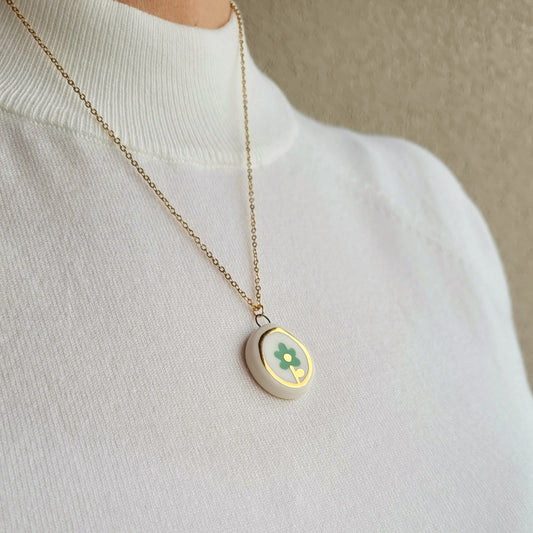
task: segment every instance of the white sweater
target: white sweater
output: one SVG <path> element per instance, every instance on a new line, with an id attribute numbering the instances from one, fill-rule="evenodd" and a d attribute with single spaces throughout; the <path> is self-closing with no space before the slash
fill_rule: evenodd
<path id="1" fill-rule="evenodd" d="M 257 385 L 244 363 L 245 340 L 256 327 L 250 308 L 200 251 L 107 136 L 5 3 L 0 1 L 0 531 L 61 532 L 533 532 L 533 403 L 516 337 L 505 274 L 486 223 L 447 166 L 426 148 L 403 138 L 358 133 L 316 121 L 296 110 L 246 52 L 260 273 L 265 314 L 302 340 L 312 355 L 316 370 L 308 392 L 297 401 L 274 398 Z M 254 295 L 236 17 L 216 31 L 180 26 L 110 0 L 17 0 L 17 5 L 49 48 L 164 193 L 249 295 Z"/>

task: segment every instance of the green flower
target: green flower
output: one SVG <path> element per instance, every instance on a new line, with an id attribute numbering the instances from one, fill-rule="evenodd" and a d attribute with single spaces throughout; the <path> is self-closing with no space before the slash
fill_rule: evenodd
<path id="1" fill-rule="evenodd" d="M 284 343 L 278 343 L 278 351 L 274 352 L 275 357 L 280 360 L 280 367 L 283 369 L 287 369 L 291 366 L 296 367 L 300 365 L 300 360 L 296 356 L 296 351 L 292 348 L 287 348 Z"/>

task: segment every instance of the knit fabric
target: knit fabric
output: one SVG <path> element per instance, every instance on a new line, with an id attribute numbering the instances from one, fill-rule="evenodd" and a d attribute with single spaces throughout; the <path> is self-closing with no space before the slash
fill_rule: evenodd
<path id="1" fill-rule="evenodd" d="M 259 260 L 263 301 L 268 317 L 300 339 L 313 357 L 315 372 L 308 392 L 296 401 L 277 399 L 258 386 L 246 368 L 243 350 L 247 337 L 256 327 L 250 308 L 200 251 L 93 118 L 6 4 L 0 1 L 0 527 L 1 531 L 116 532 L 529 532 L 533 530 L 533 404 L 514 327 L 508 289 L 500 258 L 484 219 L 446 164 L 423 146 L 401 137 L 365 134 L 319 122 L 298 111 L 246 53 Z M 112 0 L 17 0 L 17 5 L 52 52 L 171 202 L 248 294 L 254 296 L 237 27 L 235 14 L 221 29 L 207 30 L 174 24 Z"/>

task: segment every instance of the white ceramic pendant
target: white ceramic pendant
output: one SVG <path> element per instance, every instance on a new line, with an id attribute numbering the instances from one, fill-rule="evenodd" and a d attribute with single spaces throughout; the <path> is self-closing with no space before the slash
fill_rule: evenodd
<path id="1" fill-rule="evenodd" d="M 308 388 L 313 372 L 313 366 L 311 358 L 305 346 L 291 334 L 282 328 L 273 324 L 268 323 L 260 327 L 251 334 L 246 344 L 245 351 L 245 357 L 247 365 L 254 379 L 269 393 L 282 399 L 296 399 L 303 395 Z"/>

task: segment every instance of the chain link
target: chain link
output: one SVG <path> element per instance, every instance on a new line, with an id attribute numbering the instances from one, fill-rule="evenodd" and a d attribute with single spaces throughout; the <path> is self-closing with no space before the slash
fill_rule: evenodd
<path id="1" fill-rule="evenodd" d="M 244 51 L 244 35 L 242 18 L 239 10 L 233 1 L 230 1 L 231 8 L 235 13 L 238 21 L 239 41 L 239 46 L 242 80 L 242 94 L 244 114 L 245 143 L 247 158 L 247 172 L 249 195 L 251 234 L 253 258 L 253 267 L 255 275 L 255 292 L 257 303 L 252 300 L 238 284 L 219 260 L 177 211 L 150 177 L 134 158 L 131 153 L 89 100 L 61 65 L 24 17 L 12 0 L 6 0 L 7 3 L 60 73 L 104 130 L 118 147 L 131 164 L 188 234 L 197 246 L 207 257 L 217 269 L 253 310 L 255 316 L 263 316 L 263 306 L 261 302 L 261 291 L 257 250 L 257 242 L 253 185 L 248 117 L 248 108 Z"/>

